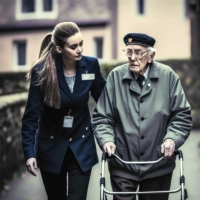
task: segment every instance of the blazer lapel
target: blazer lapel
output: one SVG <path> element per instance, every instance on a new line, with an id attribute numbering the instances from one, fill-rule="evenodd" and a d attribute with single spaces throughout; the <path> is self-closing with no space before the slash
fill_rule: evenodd
<path id="1" fill-rule="evenodd" d="M 86 67 L 86 63 L 84 57 L 85 56 L 82 56 L 81 60 L 77 62 L 77 67 L 76 76 L 74 88 L 73 93 L 74 96 L 79 87 L 82 81 L 82 79 L 81 75 L 84 73 L 86 73 L 86 71 L 84 71 L 85 65 Z"/>
<path id="2" fill-rule="evenodd" d="M 61 58 L 57 58 L 56 61 L 57 75 L 58 79 L 58 83 L 60 87 L 70 98 L 72 98 L 72 94 L 69 88 L 65 79 L 63 70 Z"/>

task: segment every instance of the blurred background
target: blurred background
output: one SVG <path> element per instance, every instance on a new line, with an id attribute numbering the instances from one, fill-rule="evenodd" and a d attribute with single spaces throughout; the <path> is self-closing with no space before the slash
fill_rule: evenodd
<path id="1" fill-rule="evenodd" d="M 148 34 L 156 39 L 155 47 L 157 50 L 155 60 L 166 64 L 176 71 L 180 77 L 187 98 L 192 108 L 193 124 L 194 122 L 192 141 L 184 148 L 189 152 L 193 147 L 195 152 L 194 160 L 190 161 L 195 164 L 195 171 L 200 172 L 199 156 L 200 140 L 199 136 L 200 120 L 200 81 L 199 77 L 200 73 L 200 0 L 0 0 L 0 108 L 0 199 L 31 200 L 31 195 L 27 197 L 17 196 L 24 191 L 28 192 L 27 184 L 31 184 L 35 200 L 45 199 L 43 184 L 32 179 L 33 182 L 29 183 L 29 175 L 25 173 L 24 163 L 25 163 L 21 147 L 21 120 L 26 102 L 29 83 L 26 80 L 25 76 L 27 72 L 33 64 L 38 58 L 40 45 L 45 34 L 52 31 L 55 25 L 60 22 L 67 21 L 71 21 L 76 22 L 81 29 L 84 39 L 84 54 L 97 57 L 100 63 L 102 72 L 106 78 L 107 74 L 116 66 L 126 62 L 126 58 L 123 52 L 124 47 L 123 38 L 126 33 L 131 32 L 139 32 Z M 95 175 L 91 181 L 95 185 L 99 186 L 99 166 L 94 171 Z M 99 199 L 90 192 L 88 196 L 88 200 Z M 92 99 L 90 104 L 91 112 L 94 106 Z M 34 195 L 37 191 L 38 196 L 37 199 Z M 21 184 L 20 190 L 16 187 Z M 44 196 L 40 198 L 40 193 Z"/>

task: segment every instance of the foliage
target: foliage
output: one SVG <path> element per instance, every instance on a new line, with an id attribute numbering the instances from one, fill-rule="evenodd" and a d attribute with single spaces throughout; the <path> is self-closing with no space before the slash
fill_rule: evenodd
<path id="1" fill-rule="evenodd" d="M 3 72 L 5 73 L 0 73 L 0 95 L 5 95 L 10 94 L 19 93 L 27 91 L 27 82 L 25 76 L 26 76 L 26 72 L 6 72 L 8 73 Z"/>

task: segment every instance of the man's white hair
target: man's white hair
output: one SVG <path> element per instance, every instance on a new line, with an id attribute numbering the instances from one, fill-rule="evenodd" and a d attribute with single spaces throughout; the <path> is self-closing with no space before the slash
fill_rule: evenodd
<path id="1" fill-rule="evenodd" d="M 152 47 L 149 47 L 147 48 L 149 55 L 153 55 L 151 54 L 156 53 L 156 49 Z"/>

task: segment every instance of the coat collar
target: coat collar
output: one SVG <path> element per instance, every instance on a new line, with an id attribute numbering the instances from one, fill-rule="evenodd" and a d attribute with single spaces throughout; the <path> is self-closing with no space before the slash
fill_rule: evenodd
<path id="1" fill-rule="evenodd" d="M 78 61 L 76 65 L 77 68 L 76 75 L 75 83 L 73 93 L 71 93 L 65 79 L 63 70 L 62 57 L 60 56 L 58 56 L 55 60 L 57 72 L 58 82 L 59 85 L 67 95 L 71 98 L 73 97 L 79 86 L 81 82 L 81 74 L 84 73 L 84 69 L 86 65 L 85 57 L 83 55 L 81 59 L 81 60 Z"/>
<path id="2" fill-rule="evenodd" d="M 159 78 L 159 71 L 155 61 L 154 61 L 148 66 L 150 67 L 149 71 L 149 75 L 148 78 Z M 134 78 L 134 76 L 129 69 L 128 64 L 129 66 L 128 62 L 124 67 L 124 73 L 123 80 L 126 79 L 133 80 Z"/>
<path id="3" fill-rule="evenodd" d="M 153 61 L 150 66 L 149 76 L 150 80 L 152 78 L 159 78 L 159 70 L 157 65 L 155 61 Z"/>
<path id="4" fill-rule="evenodd" d="M 149 75 L 144 86 L 146 89 L 141 91 L 141 90 L 138 85 L 135 79 L 133 74 L 129 69 L 128 64 L 129 66 L 128 62 L 125 66 L 124 64 L 124 73 L 123 80 L 127 80 L 130 81 L 130 90 L 131 90 L 137 93 L 142 95 L 142 96 L 148 93 L 149 91 L 150 93 L 151 87 L 151 79 L 158 79 L 159 77 L 159 70 L 157 66 L 156 62 L 153 61 L 149 67 L 150 67 L 149 71 Z"/>

